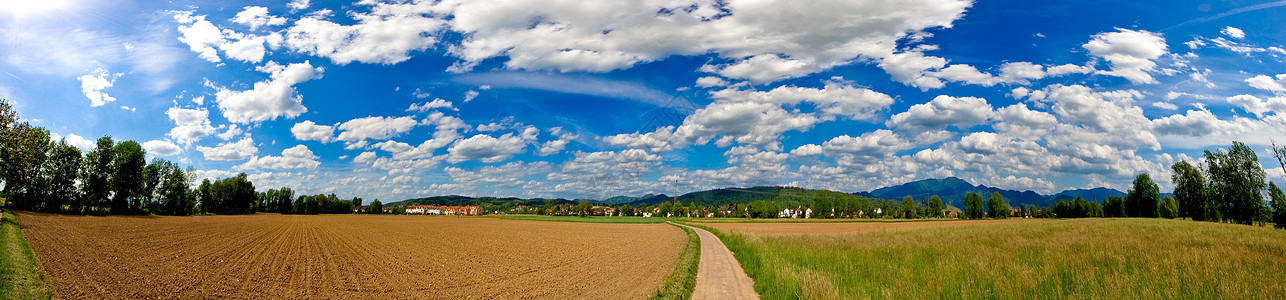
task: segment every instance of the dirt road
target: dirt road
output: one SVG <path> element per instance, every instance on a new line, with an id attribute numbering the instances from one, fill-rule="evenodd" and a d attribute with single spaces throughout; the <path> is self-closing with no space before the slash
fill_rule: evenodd
<path id="1" fill-rule="evenodd" d="M 684 225 L 679 225 L 693 229 L 699 236 L 701 243 L 701 249 L 698 273 L 692 299 L 696 300 L 713 299 L 759 299 L 759 295 L 754 290 L 752 279 L 748 277 L 730 250 L 714 234 L 702 229 Z"/>

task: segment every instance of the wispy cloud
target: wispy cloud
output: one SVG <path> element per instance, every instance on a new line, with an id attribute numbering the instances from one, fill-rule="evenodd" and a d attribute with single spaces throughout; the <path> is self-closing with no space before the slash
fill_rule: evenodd
<path id="1" fill-rule="evenodd" d="M 665 92 L 647 86 L 641 83 L 614 80 L 584 75 L 571 75 L 552 73 L 530 72 L 500 72 L 498 73 L 480 73 L 466 74 L 454 77 L 453 82 L 472 85 L 486 85 L 496 89 L 527 89 L 630 100 L 663 107 L 671 96 Z"/>

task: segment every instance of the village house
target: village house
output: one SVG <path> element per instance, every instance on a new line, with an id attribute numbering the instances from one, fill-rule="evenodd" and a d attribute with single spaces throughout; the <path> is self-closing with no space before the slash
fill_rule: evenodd
<path id="1" fill-rule="evenodd" d="M 411 205 L 406 207 L 406 214 L 439 215 L 476 216 L 480 214 L 481 210 L 480 206 L 451 206 L 429 205 Z"/>

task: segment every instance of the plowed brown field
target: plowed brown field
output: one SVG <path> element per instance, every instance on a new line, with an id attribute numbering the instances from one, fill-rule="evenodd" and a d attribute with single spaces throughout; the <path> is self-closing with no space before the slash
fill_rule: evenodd
<path id="1" fill-rule="evenodd" d="M 607 224 L 524 221 L 469 217 L 334 215 L 330 216 L 265 215 L 177 217 L 90 217 L 23 213 L 18 216 L 21 227 L 56 290 L 56 298 L 260 298 L 332 298 L 355 299 L 380 298 L 530 298 L 553 299 L 580 298 L 645 298 L 656 290 L 675 265 L 687 237 L 680 229 L 664 224 Z"/>
<path id="2" fill-rule="evenodd" d="M 700 223 L 725 233 L 740 232 L 763 236 L 812 235 L 822 235 L 827 236 L 860 234 L 873 232 L 907 230 L 922 228 L 1007 224 L 1019 222 L 1040 222 L 1048 220 L 1023 219 L 1008 219 L 1004 220 L 970 220 L 948 221 L 925 221 L 921 222 L 907 221 L 885 222 L 856 222 L 780 223 L 776 222 L 754 223 Z"/>

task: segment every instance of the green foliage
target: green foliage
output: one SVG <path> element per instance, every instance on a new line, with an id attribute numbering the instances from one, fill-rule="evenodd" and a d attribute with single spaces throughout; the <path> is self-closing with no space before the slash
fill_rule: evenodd
<path id="1" fill-rule="evenodd" d="M 1007 218 L 1011 211 L 1011 207 L 1007 203 L 1000 193 L 994 192 L 988 201 L 987 206 L 988 214 L 991 218 L 1002 219 Z"/>
<path id="2" fill-rule="evenodd" d="M 1115 196 L 1109 196 L 1103 207 L 1103 217 L 1125 217 L 1126 215 L 1125 202 L 1124 198 Z"/>
<path id="3" fill-rule="evenodd" d="M 110 136 L 105 136 L 97 139 L 95 148 L 86 155 L 85 162 L 85 167 L 82 172 L 82 186 L 83 194 L 78 204 L 72 207 L 82 208 L 87 213 L 99 208 L 105 208 L 112 191 L 112 177 L 115 173 L 113 162 L 113 149 L 115 144 Z"/>
<path id="4" fill-rule="evenodd" d="M 0 164 L 5 165 L 0 176 L 4 181 L 4 190 L 10 203 L 19 209 L 30 209 L 37 208 L 45 196 L 48 185 L 44 181 L 45 177 L 41 174 L 50 147 L 49 132 L 42 128 L 24 122 L 15 124 L 11 123 L 0 124 L 0 156 Z"/>
<path id="5" fill-rule="evenodd" d="M 1206 187 L 1205 178 L 1201 171 L 1186 161 L 1181 161 L 1171 165 L 1172 173 L 1172 182 L 1176 183 L 1173 193 L 1178 204 L 1179 212 L 1179 217 L 1186 217 L 1198 221 L 1204 221 L 1210 219 L 1209 212 L 1212 206 L 1206 194 Z"/>
<path id="6" fill-rule="evenodd" d="M 294 203 L 293 213 L 298 214 L 350 214 L 354 212 L 356 208 L 356 199 L 350 200 L 342 200 L 338 198 L 333 194 L 320 194 L 311 196 L 300 196 Z"/>
<path id="7" fill-rule="evenodd" d="M 1172 197 L 1167 195 L 1163 199 L 1159 208 L 1158 209 L 1158 213 L 1159 217 L 1163 218 L 1172 219 L 1178 217 L 1179 211 L 1177 201 Z"/>
<path id="8" fill-rule="evenodd" d="M 1205 151 L 1208 173 L 1208 197 L 1214 199 L 1220 218 L 1225 218 L 1233 222 L 1249 225 L 1254 222 L 1263 206 L 1262 192 L 1266 186 L 1265 180 L 1266 174 L 1259 164 L 1257 156 L 1254 151 L 1244 144 L 1234 141 L 1232 147 L 1226 152 L 1219 150 L 1215 152 Z"/>
<path id="9" fill-rule="evenodd" d="M 581 216 L 589 216 L 592 212 L 593 205 L 590 201 L 586 200 L 580 200 L 573 209 L 574 214 Z"/>
<path id="10" fill-rule="evenodd" d="M 46 181 L 48 185 L 48 194 L 45 198 L 44 204 L 41 210 L 49 212 L 57 212 L 62 210 L 62 205 L 75 203 L 79 193 L 75 183 L 78 176 L 83 162 L 80 150 L 72 145 L 67 144 L 65 138 L 51 147 L 49 157 L 46 161 L 45 170 Z M 72 207 L 73 211 L 79 211 L 78 207 Z"/>
<path id="11" fill-rule="evenodd" d="M 918 212 L 916 208 L 916 204 L 911 196 L 905 196 L 902 202 L 901 212 L 902 218 L 909 219 L 913 219 L 918 218 Z"/>
<path id="12" fill-rule="evenodd" d="M 219 214 L 242 214 L 253 213 L 252 208 L 253 204 L 258 198 L 253 185 L 248 179 L 246 173 L 242 173 L 237 176 L 229 178 L 219 179 L 208 185 L 208 192 L 205 181 L 201 188 L 202 198 L 201 207 L 204 212 Z"/>
<path id="13" fill-rule="evenodd" d="M 968 193 L 965 198 L 965 206 L 966 204 L 965 214 L 966 218 L 971 219 L 980 219 L 984 218 L 986 214 L 983 205 L 984 205 L 981 196 L 976 193 Z"/>
<path id="14" fill-rule="evenodd" d="M 940 197 L 936 195 L 930 197 L 928 204 L 926 217 L 934 218 L 938 218 L 943 217 L 943 203 Z"/>
<path id="15" fill-rule="evenodd" d="M 262 206 L 261 211 L 280 213 L 291 213 L 293 209 L 292 199 L 294 199 L 295 192 L 290 187 L 283 187 L 280 189 L 270 189 L 263 193 Z"/>
<path id="16" fill-rule="evenodd" d="M 1088 202 L 1082 197 L 1078 197 L 1072 201 L 1060 200 L 1056 202 L 1053 211 L 1056 217 L 1061 218 L 1074 218 L 1097 217 L 1103 216 L 1103 208 L 1096 203 L 1098 202 Z"/>
<path id="17" fill-rule="evenodd" d="M 365 213 L 370 214 L 382 214 L 383 212 L 383 206 L 380 200 L 376 199 L 371 204 L 366 207 L 366 209 Z"/>
<path id="18" fill-rule="evenodd" d="M 1138 175 L 1133 183 L 1133 188 L 1127 192 L 1127 196 L 1125 206 L 1127 216 L 1132 217 L 1156 217 L 1157 211 L 1157 202 L 1160 201 L 1160 194 L 1158 186 L 1152 181 L 1147 173 L 1143 173 Z"/>
<path id="19" fill-rule="evenodd" d="M 1286 228 L 1286 194 L 1271 181 L 1269 184 L 1269 197 L 1272 202 L 1273 213 L 1271 218 L 1276 228 Z"/>
<path id="20" fill-rule="evenodd" d="M 140 207 L 139 197 L 143 188 L 143 171 L 146 165 L 145 152 L 136 141 L 125 141 L 114 146 L 112 163 L 114 172 L 111 185 L 113 193 L 111 209 L 112 214 L 123 214 L 137 212 Z"/>

